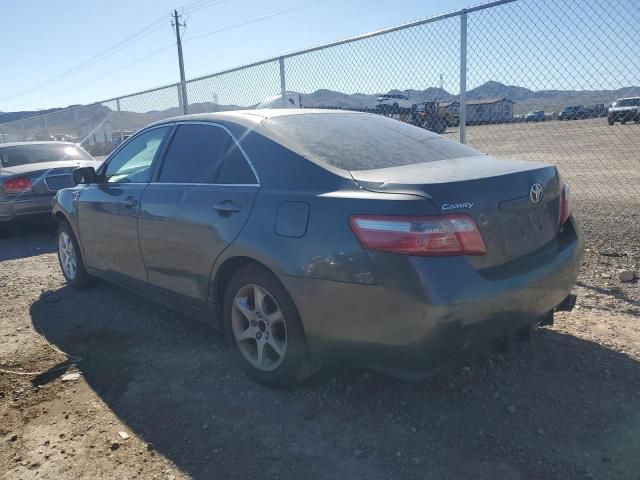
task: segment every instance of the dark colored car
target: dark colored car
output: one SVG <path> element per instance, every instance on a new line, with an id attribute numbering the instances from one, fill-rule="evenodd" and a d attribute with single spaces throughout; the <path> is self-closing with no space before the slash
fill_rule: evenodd
<path id="1" fill-rule="evenodd" d="M 632 97 L 628 98 L 623 98 L 613 102 L 608 111 L 608 124 L 612 125 L 616 122 L 620 122 L 624 124 L 629 121 L 640 122 L 640 97 Z"/>
<path id="2" fill-rule="evenodd" d="M 0 226 L 19 217 L 36 214 L 51 213 L 51 201 L 57 190 L 75 185 L 72 179 L 72 171 L 79 166 L 100 166 L 98 162 L 79 146 L 71 143 L 51 141 L 53 142 L 27 142 L 0 144 Z"/>
<path id="3" fill-rule="evenodd" d="M 562 110 L 558 116 L 558 120 L 572 120 L 585 119 L 589 117 L 587 109 L 581 105 L 576 106 L 570 106 L 566 107 Z"/>
<path id="4" fill-rule="evenodd" d="M 529 111 L 525 116 L 525 121 L 528 122 L 535 122 L 544 121 L 545 119 L 545 112 L 543 111 Z"/>
<path id="5" fill-rule="evenodd" d="M 485 351 L 541 322 L 549 322 L 555 310 L 569 308 L 583 246 L 570 212 L 568 191 L 554 166 L 526 161 L 499 160 L 425 130 L 382 116 L 352 112 L 291 109 L 192 115 L 161 121 L 143 129 L 112 153 L 97 172 L 90 168 L 76 170 L 77 187 L 60 191 L 54 202 L 54 213 L 59 220 L 59 258 L 68 284 L 81 287 L 94 275 L 122 285 L 174 308 L 224 328 L 243 366 L 254 377 L 266 383 L 287 384 L 311 374 L 319 363 L 343 363 L 420 372 Z"/>

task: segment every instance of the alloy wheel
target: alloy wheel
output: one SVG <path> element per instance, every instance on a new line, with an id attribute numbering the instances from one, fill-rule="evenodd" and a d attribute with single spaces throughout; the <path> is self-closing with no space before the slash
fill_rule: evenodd
<path id="1" fill-rule="evenodd" d="M 58 252 L 61 266 L 66 276 L 70 280 L 74 280 L 77 272 L 77 263 L 76 254 L 72 239 L 70 237 L 65 231 L 59 233 Z"/>
<path id="2" fill-rule="evenodd" d="M 287 352 L 287 330 L 284 316 L 280 307 L 273 296 L 264 288 L 258 285 L 251 284 L 240 288 L 234 297 L 231 315 L 231 326 L 237 346 L 244 357 L 253 367 L 261 371 L 273 371 L 281 365 Z"/>

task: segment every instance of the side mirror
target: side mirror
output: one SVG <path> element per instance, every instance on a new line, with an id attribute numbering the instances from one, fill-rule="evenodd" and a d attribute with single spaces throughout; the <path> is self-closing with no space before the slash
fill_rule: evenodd
<path id="1" fill-rule="evenodd" d="M 95 171 L 94 167 L 81 167 L 73 170 L 72 175 L 73 181 L 77 184 L 85 184 L 96 183 L 99 178 Z"/>

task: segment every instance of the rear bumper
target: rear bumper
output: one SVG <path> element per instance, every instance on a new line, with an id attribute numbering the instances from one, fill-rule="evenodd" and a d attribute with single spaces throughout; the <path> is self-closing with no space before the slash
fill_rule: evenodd
<path id="1" fill-rule="evenodd" d="M 436 258 L 403 257 L 406 262 L 398 262 L 398 257 L 390 254 L 376 254 L 375 262 L 380 271 L 379 280 L 384 279 L 384 284 L 366 285 L 282 276 L 282 281 L 292 296 L 299 310 L 311 352 L 325 362 L 397 368 L 411 370 L 427 370 L 485 352 L 502 339 L 521 327 L 536 323 L 569 295 L 575 283 L 583 249 L 582 240 L 571 223 L 569 231 L 540 251 L 499 271 L 478 272 L 462 257 Z"/>
<path id="2" fill-rule="evenodd" d="M 13 220 L 19 217 L 41 214 L 51 213 L 52 205 L 52 199 L 56 192 L 49 195 L 21 195 L 13 197 L 7 196 L 0 196 L 0 222 L 4 222 Z"/>

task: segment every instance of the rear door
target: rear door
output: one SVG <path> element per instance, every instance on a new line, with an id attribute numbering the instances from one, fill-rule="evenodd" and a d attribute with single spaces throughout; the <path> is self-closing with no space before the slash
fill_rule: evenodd
<path id="1" fill-rule="evenodd" d="M 140 246 L 148 274 L 148 282 L 171 293 L 176 299 L 195 306 L 203 306 L 207 299 L 210 275 L 214 262 L 224 248 L 232 242 L 241 231 L 249 215 L 259 186 L 257 177 L 239 144 L 224 126 L 210 123 L 185 122 L 178 126 L 170 142 L 158 173 L 143 194 L 139 219 Z"/>
<path id="2" fill-rule="evenodd" d="M 88 185 L 82 190 L 78 200 L 78 225 L 84 257 L 87 266 L 112 274 L 140 281 L 146 281 L 146 273 L 138 242 L 137 220 L 141 195 L 151 179 L 154 166 L 164 140 L 172 127 L 166 125 L 147 130 L 135 136 L 109 159 L 107 165 L 103 168 L 104 178 L 102 182 Z"/>

